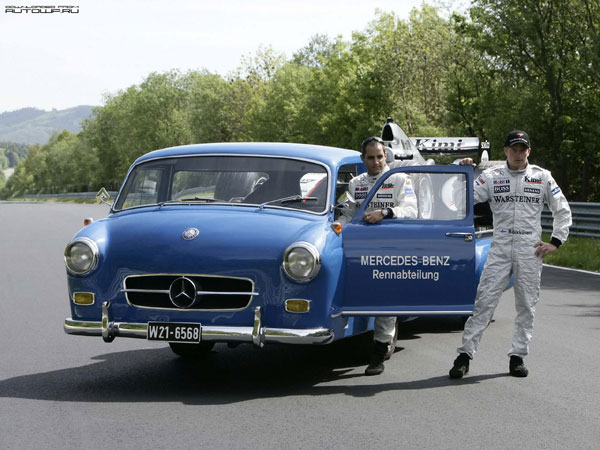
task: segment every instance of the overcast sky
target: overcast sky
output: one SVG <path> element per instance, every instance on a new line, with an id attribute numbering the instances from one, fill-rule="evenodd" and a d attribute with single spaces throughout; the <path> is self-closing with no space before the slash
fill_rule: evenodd
<path id="1" fill-rule="evenodd" d="M 53 108 L 62 109 L 83 104 L 102 105 L 104 93 L 114 93 L 131 85 L 140 83 L 151 71 L 163 72 L 173 69 L 185 71 L 205 69 L 224 75 L 239 66 L 242 56 L 256 53 L 260 46 L 272 48 L 288 57 L 308 43 L 310 37 L 318 33 L 333 37 L 340 35 L 349 41 L 352 31 L 363 31 L 375 16 L 375 8 L 394 12 L 402 18 L 408 18 L 411 8 L 421 8 L 422 0 L 227 0 L 126 0 L 55 2 L 0 0 L 0 113 L 30 106 L 48 110 Z M 8 6 L 32 6 L 41 5 L 79 5 L 79 14 L 15 14 L 7 11 Z"/>

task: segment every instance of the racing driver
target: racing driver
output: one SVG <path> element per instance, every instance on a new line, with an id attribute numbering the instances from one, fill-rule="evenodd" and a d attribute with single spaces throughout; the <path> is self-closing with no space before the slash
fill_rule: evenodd
<path id="1" fill-rule="evenodd" d="M 367 206 L 363 220 L 368 223 L 373 224 L 377 223 L 384 219 L 396 218 L 417 218 L 417 201 L 410 177 L 399 172 L 387 178 L 371 201 Z M 343 209 L 339 221 L 343 225 L 350 221 L 376 182 L 389 168 L 386 163 L 386 157 L 383 140 L 378 137 L 368 137 L 361 143 L 361 157 L 368 171 L 353 178 L 349 183 L 349 189 L 346 194 L 348 207 Z M 366 375 L 380 375 L 384 369 L 384 360 L 393 353 L 393 345 L 396 317 L 377 317 L 375 321 L 374 344 L 370 362 L 365 372 Z"/>
<path id="2" fill-rule="evenodd" d="M 514 377 L 526 377 L 529 373 L 522 360 L 529 353 L 529 344 L 532 337 L 535 306 L 538 301 L 543 257 L 553 252 L 566 241 L 571 220 L 571 212 L 567 201 L 550 172 L 527 162 L 531 151 L 529 136 L 525 131 L 515 130 L 507 136 L 504 147 L 506 158 L 505 164 L 484 170 L 474 183 L 475 204 L 488 201 L 492 210 L 494 227 L 493 242 L 478 287 L 473 314 L 465 324 L 462 345 L 457 349 L 459 353 L 449 374 L 451 378 L 460 378 L 469 371 L 469 361 L 473 358 L 483 334 L 491 319 L 502 293 L 513 275 L 516 312 L 515 326 L 510 352 L 509 372 Z M 550 243 L 541 241 L 541 214 L 545 201 L 553 214 L 553 230 Z M 472 165 L 473 161 L 468 157 L 460 162 L 464 165 Z"/>

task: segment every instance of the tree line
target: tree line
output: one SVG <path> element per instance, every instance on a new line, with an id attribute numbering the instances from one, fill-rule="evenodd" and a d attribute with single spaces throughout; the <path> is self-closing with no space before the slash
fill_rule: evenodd
<path id="1" fill-rule="evenodd" d="M 143 82 L 105 97 L 104 105 L 95 109 L 78 134 L 62 131 L 43 146 L 33 146 L 0 192 L 4 198 L 28 194 L 117 188 L 131 163 L 142 154 L 155 149 L 191 143 L 239 141 L 268 141 L 310 143 L 357 149 L 365 136 L 379 134 L 388 115 L 403 127 L 409 136 L 478 136 L 491 141 L 493 159 L 504 159 L 502 148 L 506 134 L 513 129 L 526 129 L 532 140 L 531 162 L 550 169 L 571 201 L 600 201 L 600 39 L 598 33 L 600 17 L 600 0 L 474 0 L 466 15 L 455 13 L 450 16 L 437 8 L 425 5 L 412 11 L 408 19 L 400 19 L 393 13 L 379 11 L 363 31 L 353 33 L 351 41 L 317 35 L 288 59 L 269 48 L 259 48 L 255 55 L 243 58 L 239 68 L 225 77 L 205 70 L 185 72 L 150 73 Z"/>

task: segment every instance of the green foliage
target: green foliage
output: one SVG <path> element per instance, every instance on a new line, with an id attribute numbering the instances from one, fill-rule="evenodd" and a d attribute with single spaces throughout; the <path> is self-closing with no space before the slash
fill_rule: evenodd
<path id="1" fill-rule="evenodd" d="M 28 145 L 12 142 L 0 142 L 0 160 L 3 161 L 5 157 L 7 161 L 5 168 L 15 167 L 19 161 L 27 156 L 28 149 Z M 0 162 L 1 166 L 2 162 Z"/>
<path id="2" fill-rule="evenodd" d="M 502 148 L 507 132 L 515 128 L 527 129 L 533 141 L 531 160 L 552 170 L 570 200 L 600 201 L 600 39 L 597 34 L 600 2 L 587 0 L 506 0 L 474 0 L 467 16 L 443 17 L 435 8 L 425 5 L 413 10 L 406 21 L 392 13 L 378 12 L 364 30 L 354 33 L 350 42 L 317 34 L 288 60 L 269 48 L 259 48 L 255 54 L 243 58 L 238 69 L 224 77 L 207 71 L 152 73 L 142 82 L 106 97 L 104 106 L 96 108 L 78 135 L 59 133 L 44 147 L 34 146 L 1 191 L 3 196 L 101 186 L 116 190 L 133 160 L 150 150 L 188 143 L 239 141 L 302 142 L 356 149 L 367 135 L 378 135 L 386 118 L 391 115 L 411 136 L 475 135 L 492 141 L 492 158 L 504 159 Z M 4 151 L 10 167 L 26 155 Z M 7 163 L 0 155 L 0 166 Z"/>
<path id="3" fill-rule="evenodd" d="M 9 167 L 9 160 L 5 153 L 6 150 L 2 148 L 0 148 L 0 171 L 2 171 L 7 168 Z"/>
<path id="4" fill-rule="evenodd" d="M 85 124 L 81 135 L 86 144 L 94 149 L 100 162 L 98 177 L 107 188 L 117 188 L 131 163 L 138 157 L 150 150 L 191 143 L 191 134 L 189 130 L 187 108 L 189 91 L 187 79 L 174 71 L 163 74 L 151 73 L 140 86 L 133 86 L 115 95 L 107 96 L 105 106 L 95 109 L 92 117 Z"/>
<path id="5" fill-rule="evenodd" d="M 470 10 L 470 19 L 454 16 L 455 30 L 465 43 L 463 47 L 480 56 L 480 63 L 474 66 L 463 64 L 448 93 L 452 120 L 462 122 L 467 128 L 480 131 L 482 135 L 490 139 L 493 147 L 497 149 L 496 156 L 500 155 L 504 137 L 509 129 L 526 129 L 532 137 L 532 152 L 530 160 L 552 170 L 558 182 L 571 200 L 598 200 L 600 175 L 599 119 L 600 115 L 600 76 L 598 71 L 600 43 L 597 24 L 600 13 L 600 2 L 584 0 L 554 0 L 543 2 L 535 0 L 475 0 Z"/>
<path id="6" fill-rule="evenodd" d="M 86 146 L 80 137 L 67 131 L 53 136 L 45 146 L 30 146 L 28 157 L 21 161 L 0 192 L 0 198 L 17 197 L 30 194 L 45 193 L 60 193 L 67 192 L 88 191 L 96 188 L 94 176 L 98 169 L 98 161 L 93 150 Z"/>

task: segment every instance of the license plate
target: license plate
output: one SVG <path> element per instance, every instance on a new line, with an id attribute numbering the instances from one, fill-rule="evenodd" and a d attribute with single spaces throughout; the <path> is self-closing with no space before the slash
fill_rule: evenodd
<path id="1" fill-rule="evenodd" d="M 148 322 L 147 335 L 147 339 L 157 341 L 180 342 L 197 343 L 201 342 L 201 325 L 196 323 L 182 323 L 160 322 Z"/>

